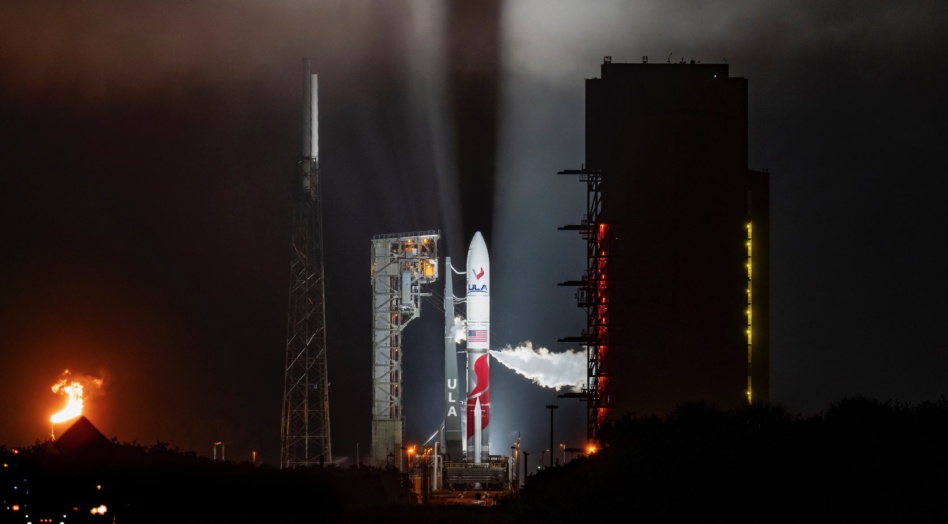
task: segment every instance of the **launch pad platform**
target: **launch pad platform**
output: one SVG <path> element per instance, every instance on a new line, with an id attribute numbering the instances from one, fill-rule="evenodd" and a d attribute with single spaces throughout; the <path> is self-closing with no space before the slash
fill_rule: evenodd
<path id="1" fill-rule="evenodd" d="M 461 461 L 442 461 L 444 456 L 432 453 L 425 453 L 410 465 L 409 476 L 413 492 L 425 502 L 435 504 L 484 505 L 515 493 L 520 485 L 517 473 L 517 463 L 511 456 L 491 455 L 483 462 Z"/>
<path id="2" fill-rule="evenodd" d="M 509 457 L 501 456 L 492 456 L 490 461 L 478 463 L 468 462 L 448 462 L 444 463 L 442 484 L 446 489 L 451 491 L 470 489 L 495 490 L 508 490 L 511 483 L 513 474 Z"/>

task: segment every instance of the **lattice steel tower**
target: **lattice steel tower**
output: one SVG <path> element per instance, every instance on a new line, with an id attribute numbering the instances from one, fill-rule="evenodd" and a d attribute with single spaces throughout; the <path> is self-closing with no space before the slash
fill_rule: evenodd
<path id="1" fill-rule="evenodd" d="M 609 224 L 602 219 L 602 170 L 583 168 L 579 170 L 563 170 L 558 174 L 579 175 L 580 182 L 585 182 L 587 187 L 587 208 L 581 224 L 562 226 L 560 230 L 579 231 L 587 245 L 587 263 L 582 279 L 562 282 L 560 286 L 578 286 L 576 294 L 577 304 L 586 311 L 587 322 L 581 336 L 565 337 L 557 340 L 561 342 L 578 342 L 587 353 L 587 375 L 586 384 L 581 392 L 560 394 L 559 397 L 576 397 L 587 402 L 587 444 L 599 444 L 599 431 L 605 422 L 609 407 L 608 396 L 603 393 L 609 377 L 603 369 L 603 362 L 611 347 L 609 332 L 609 255 L 608 234 Z"/>
<path id="2" fill-rule="evenodd" d="M 421 298 L 430 295 L 422 292 L 421 285 L 436 282 L 438 275 L 437 244 L 441 234 L 436 231 L 415 232 L 373 236 L 371 252 L 371 278 L 373 297 L 373 379 L 371 465 L 378 467 L 392 466 L 404 470 L 403 452 L 402 375 L 402 333 L 408 323 L 420 316 Z"/>
<path id="3" fill-rule="evenodd" d="M 330 438 L 330 425 L 328 387 L 322 221 L 322 195 L 318 166 L 318 134 L 317 75 L 310 72 L 310 59 L 305 59 L 304 100 L 304 134 L 303 153 L 293 185 L 293 206 L 285 376 L 281 426 L 281 468 L 321 465 L 332 461 Z"/>

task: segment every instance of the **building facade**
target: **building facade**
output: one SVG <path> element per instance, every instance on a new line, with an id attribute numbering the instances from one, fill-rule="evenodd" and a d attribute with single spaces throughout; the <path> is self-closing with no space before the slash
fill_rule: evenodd
<path id="1" fill-rule="evenodd" d="M 662 63 L 613 63 L 607 58 L 602 64 L 600 78 L 586 79 L 585 172 L 598 173 L 600 208 L 589 230 L 603 233 L 599 253 L 603 296 L 598 355 L 591 355 L 590 390 L 595 386 L 600 419 L 625 415 L 665 415 L 684 403 L 702 402 L 726 410 L 769 401 L 769 173 L 748 169 L 748 84 L 745 78 L 730 77 L 728 64 Z"/>

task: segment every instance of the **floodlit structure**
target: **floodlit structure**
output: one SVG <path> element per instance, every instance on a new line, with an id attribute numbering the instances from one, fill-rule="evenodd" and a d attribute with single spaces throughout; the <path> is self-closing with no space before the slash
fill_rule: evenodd
<path id="1" fill-rule="evenodd" d="M 438 278 L 438 241 L 441 233 L 435 231 L 414 232 L 373 236 L 371 244 L 371 279 L 373 298 L 372 414 L 371 429 L 371 464 L 377 467 L 394 466 L 404 471 L 409 461 L 403 460 L 402 367 L 402 333 L 408 323 L 421 315 L 421 298 L 429 294 L 422 291 L 422 285 L 435 282 Z"/>
<path id="2" fill-rule="evenodd" d="M 589 440 L 596 441 L 596 430 L 612 415 L 666 415 L 682 403 L 703 402 L 726 410 L 769 401 L 769 173 L 748 169 L 747 80 L 730 76 L 728 64 L 669 63 L 613 63 L 608 56 L 601 65 L 601 78 L 586 79 L 586 160 L 583 168 L 559 172 L 577 176 L 586 184 L 587 208 L 581 224 L 559 228 L 579 231 L 586 241 L 587 265 L 582 278 L 560 284 L 579 287 L 575 297 L 588 316 L 583 334 L 559 340 L 582 343 L 588 354 L 587 383 L 581 397 L 588 402 L 587 428 Z"/>
<path id="3" fill-rule="evenodd" d="M 490 383 L 489 353 L 490 341 L 490 264 L 488 250 L 482 234 L 478 230 L 472 239 L 468 249 L 466 274 L 467 342 L 467 376 L 466 429 L 465 435 L 468 461 L 478 463 L 489 460 Z"/>
<path id="4" fill-rule="evenodd" d="M 451 279 L 454 269 L 448 256 L 445 260 L 445 393 L 445 416 L 441 441 L 434 447 L 429 464 L 435 464 L 430 485 L 449 493 L 467 490 L 489 490 L 512 491 L 518 482 L 519 455 L 490 455 L 489 428 L 491 410 L 489 354 L 490 339 L 490 263 L 488 250 L 482 234 L 476 231 L 469 245 L 466 270 L 457 272 L 465 275 L 465 290 L 466 318 L 464 322 L 466 346 L 464 353 L 467 394 L 463 401 L 459 399 L 458 370 L 455 331 L 455 301 Z"/>
<path id="5" fill-rule="evenodd" d="M 323 260 L 322 193 L 318 164 L 318 90 L 317 75 L 311 72 L 310 60 L 304 59 L 304 129 L 303 153 L 293 185 L 293 204 L 285 376 L 281 423 L 281 468 L 321 465 L 332 460 L 329 410 L 324 275 Z"/>
<path id="6" fill-rule="evenodd" d="M 462 461 L 464 454 L 464 447 L 462 432 L 462 421 L 461 414 L 466 412 L 464 407 L 466 399 L 462 400 L 459 380 L 457 350 L 455 299 L 453 289 L 453 270 L 451 256 L 446 256 L 445 262 L 444 280 L 445 284 L 444 299 L 444 335 L 445 339 L 444 352 L 444 399 L 445 419 L 442 434 L 443 446 L 435 454 L 436 459 L 442 453 L 445 461 Z"/>

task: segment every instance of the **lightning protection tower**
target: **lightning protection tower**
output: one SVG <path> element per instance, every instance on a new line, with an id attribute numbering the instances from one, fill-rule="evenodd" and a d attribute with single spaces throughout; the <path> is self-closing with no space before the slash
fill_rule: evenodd
<path id="1" fill-rule="evenodd" d="M 371 454 L 372 464 L 377 467 L 393 466 L 402 470 L 404 466 L 402 447 L 403 437 L 401 370 L 402 371 L 402 332 L 409 322 L 420 316 L 421 297 L 429 295 L 421 292 L 421 285 L 435 282 L 438 277 L 437 243 L 441 235 L 437 231 L 416 232 L 373 236 L 372 241 L 371 279 L 373 291 L 373 380 Z"/>
<path id="2" fill-rule="evenodd" d="M 304 132 L 303 153 L 293 185 L 293 205 L 285 377 L 281 425 L 281 468 L 320 465 L 332 460 L 330 437 L 330 419 L 329 412 L 322 227 L 322 195 L 318 166 L 318 136 L 317 75 L 310 72 L 310 60 L 305 58 L 304 103 Z"/>

